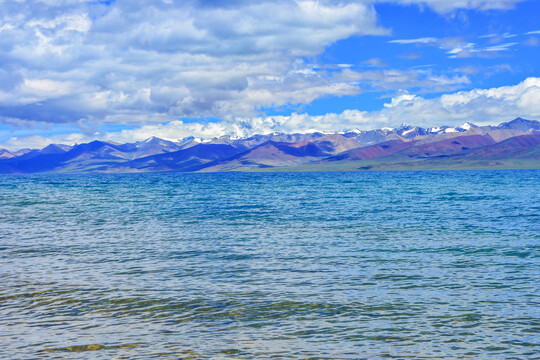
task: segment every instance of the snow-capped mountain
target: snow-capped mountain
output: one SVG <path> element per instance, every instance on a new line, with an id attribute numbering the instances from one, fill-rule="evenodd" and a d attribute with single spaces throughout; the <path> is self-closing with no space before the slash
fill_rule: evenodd
<path id="1" fill-rule="evenodd" d="M 315 132 L 290 134 L 276 133 L 256 135 L 245 138 L 229 135 L 211 139 L 201 139 L 190 137 L 175 142 L 153 137 L 143 141 L 121 144 L 99 141 L 71 146 L 56 144 L 51 144 L 42 149 L 35 150 L 11 151 L 0 149 L 0 173 L 73 172 L 191 171 L 221 171 L 293 166 L 320 166 L 328 168 L 337 164 L 374 161 L 386 162 L 393 159 L 406 163 L 423 159 L 440 159 L 460 155 L 467 157 L 464 161 L 490 154 L 500 159 L 509 158 L 527 161 L 528 166 L 540 165 L 540 150 L 536 140 L 540 138 L 540 122 L 518 118 L 512 121 L 496 126 L 477 126 L 468 122 L 456 127 L 446 126 L 427 128 L 403 124 L 399 127 L 368 130 L 353 129 L 334 133 Z M 492 151 L 488 150 L 510 139 L 515 139 Z M 485 149 L 483 153 L 472 155 L 474 149 Z M 500 149 L 514 149 L 507 156 Z"/>

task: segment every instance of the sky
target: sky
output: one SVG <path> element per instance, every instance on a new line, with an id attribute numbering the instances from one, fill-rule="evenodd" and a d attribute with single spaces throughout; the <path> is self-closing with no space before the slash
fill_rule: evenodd
<path id="1" fill-rule="evenodd" d="M 540 120 L 540 1 L 534 0 L 232 0 L 116 0 L 98 1 L 76 0 L 0 0 L 0 149 L 41 148 L 50 143 L 74 144 L 98 139 L 107 141 L 132 142 L 155 136 L 176 141 L 186 137 L 211 138 L 223 135 L 248 136 L 256 133 L 367 130 L 404 124 L 424 126 L 456 126 L 467 121 L 480 125 L 497 124 L 519 117 Z"/>

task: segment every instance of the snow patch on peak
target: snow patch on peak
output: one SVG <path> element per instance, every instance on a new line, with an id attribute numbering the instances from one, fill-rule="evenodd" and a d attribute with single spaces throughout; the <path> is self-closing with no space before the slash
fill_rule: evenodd
<path id="1" fill-rule="evenodd" d="M 466 131 L 472 129 L 470 128 L 476 127 L 475 125 L 469 122 L 465 122 L 465 123 L 459 126 L 458 125 L 458 129 L 462 129 Z"/>
<path id="2" fill-rule="evenodd" d="M 402 136 L 404 136 L 414 131 L 416 128 L 411 128 L 402 132 Z"/>
<path id="3" fill-rule="evenodd" d="M 231 141 L 238 140 L 242 139 L 244 138 L 237 133 L 236 132 L 232 132 L 232 133 L 225 135 L 220 136 L 213 139 L 222 140 L 233 140 Z"/>

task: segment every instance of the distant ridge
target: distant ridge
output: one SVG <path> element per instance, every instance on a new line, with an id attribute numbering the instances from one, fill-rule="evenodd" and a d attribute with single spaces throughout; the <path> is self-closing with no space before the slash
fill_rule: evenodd
<path id="1" fill-rule="evenodd" d="M 477 126 L 468 122 L 456 127 L 447 126 L 428 128 L 405 125 L 392 129 L 387 128 L 367 131 L 355 129 L 337 133 L 323 133 L 289 134 L 277 133 L 240 138 L 231 136 L 224 136 L 205 141 L 191 137 L 175 142 L 153 137 L 143 141 L 121 144 L 96 140 L 88 143 L 73 145 L 51 144 L 39 150 L 24 149 L 16 152 L 0 148 L 0 173 L 14 173 L 18 174 L 47 172 L 74 173 L 96 172 L 217 171 L 243 171 L 346 170 L 428 168 L 510 168 L 515 167 L 540 168 L 540 121 L 518 118 L 495 126 Z"/>
<path id="2" fill-rule="evenodd" d="M 502 129 L 510 129 L 524 131 L 535 131 L 540 130 L 540 122 L 532 120 L 528 120 L 524 119 L 518 117 L 512 121 L 500 124 L 498 127 Z"/>

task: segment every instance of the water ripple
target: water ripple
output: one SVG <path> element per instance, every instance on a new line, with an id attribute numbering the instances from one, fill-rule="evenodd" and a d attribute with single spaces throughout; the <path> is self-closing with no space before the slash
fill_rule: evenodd
<path id="1" fill-rule="evenodd" d="M 426 172 L 332 173 L 64 175 L 1 176 L 0 188 L 0 354 L 8 358 L 185 359 L 363 359 L 532 358 L 540 352 L 540 175 L 539 171 L 430 171 Z"/>

